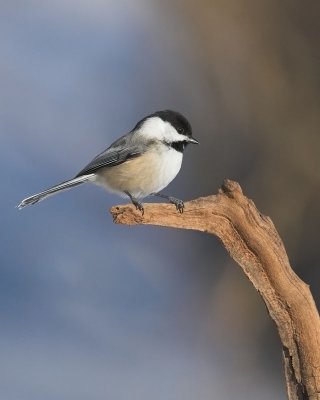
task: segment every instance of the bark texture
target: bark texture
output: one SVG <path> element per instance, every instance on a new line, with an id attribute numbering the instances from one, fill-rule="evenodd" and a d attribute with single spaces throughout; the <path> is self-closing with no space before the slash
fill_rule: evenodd
<path id="1" fill-rule="evenodd" d="M 217 194 L 193 200 L 185 204 L 184 214 L 179 214 L 171 204 L 144 204 L 145 212 L 143 216 L 132 205 L 116 206 L 110 210 L 115 223 L 132 225 L 139 224 L 157 225 L 167 227 L 197 230 L 215 235 L 220 239 L 230 255 L 241 267 L 246 275 L 263 298 L 271 317 L 276 324 L 282 344 L 284 364 L 288 396 L 289 400 L 320 400 L 320 320 L 316 306 L 308 286 L 295 274 L 290 265 L 283 243 L 270 218 L 263 215 L 258 211 L 253 202 L 243 195 L 240 185 L 235 182 L 226 180 Z"/>

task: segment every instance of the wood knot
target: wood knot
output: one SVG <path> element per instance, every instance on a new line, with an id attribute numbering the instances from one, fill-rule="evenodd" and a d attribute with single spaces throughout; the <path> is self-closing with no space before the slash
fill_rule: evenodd
<path id="1" fill-rule="evenodd" d="M 241 187 L 237 182 L 227 179 L 226 178 L 223 182 L 223 183 L 219 192 L 222 193 L 226 194 L 229 197 L 233 197 L 237 194 L 243 194 Z"/>

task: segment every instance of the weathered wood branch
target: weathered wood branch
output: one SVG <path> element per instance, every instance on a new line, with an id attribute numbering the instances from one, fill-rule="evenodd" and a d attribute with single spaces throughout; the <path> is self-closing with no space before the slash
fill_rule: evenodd
<path id="1" fill-rule="evenodd" d="M 196 199 L 185 204 L 185 210 L 183 214 L 177 213 L 174 206 L 169 204 L 144 204 L 145 211 L 144 216 L 131 205 L 115 206 L 110 210 L 115 223 L 132 225 L 137 224 L 147 224 L 186 229 L 196 230 L 215 235 L 220 239 L 232 258 L 240 265 L 246 275 L 263 298 L 271 317 L 276 324 L 282 344 L 288 396 L 289 400 L 320 400 L 320 321 L 318 312 L 309 288 L 292 270 L 283 244 L 270 218 L 263 215 L 258 211 L 253 202 L 244 196 L 238 183 L 226 180 L 217 195 Z"/>

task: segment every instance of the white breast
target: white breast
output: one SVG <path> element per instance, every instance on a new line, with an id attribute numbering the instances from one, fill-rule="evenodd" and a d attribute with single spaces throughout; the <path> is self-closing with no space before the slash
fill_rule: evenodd
<path id="1" fill-rule="evenodd" d="M 143 198 L 154 192 L 158 192 L 165 188 L 177 175 L 181 167 L 183 155 L 175 150 L 164 145 L 161 145 L 161 148 L 150 150 L 141 156 L 132 159 L 114 167 L 102 169 L 97 176 L 96 182 L 106 187 L 108 189 L 120 193 L 128 192 L 136 198 Z"/>
<path id="2" fill-rule="evenodd" d="M 156 182 L 156 188 L 152 191 L 156 192 L 160 191 L 166 187 L 176 176 L 180 170 L 182 164 L 183 154 L 177 151 L 172 148 L 167 148 L 162 154 L 154 157 L 154 161 L 155 171 L 155 177 L 154 181 Z"/>

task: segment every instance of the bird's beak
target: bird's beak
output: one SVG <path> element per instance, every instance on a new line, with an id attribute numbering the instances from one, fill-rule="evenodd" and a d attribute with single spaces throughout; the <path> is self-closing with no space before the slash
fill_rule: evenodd
<path id="1" fill-rule="evenodd" d="M 199 144 L 199 142 L 195 139 L 191 137 L 189 137 L 188 140 L 189 143 L 195 144 Z"/>

